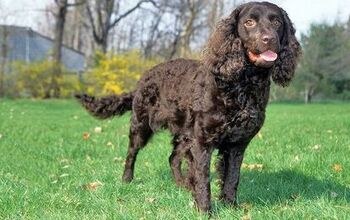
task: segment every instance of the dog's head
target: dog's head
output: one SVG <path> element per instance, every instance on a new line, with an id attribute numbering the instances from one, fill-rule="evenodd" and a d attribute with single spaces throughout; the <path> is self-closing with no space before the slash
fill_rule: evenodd
<path id="1" fill-rule="evenodd" d="M 269 69 L 275 82 L 283 86 L 288 85 L 294 74 L 297 59 L 300 53 L 300 46 L 295 36 L 295 30 L 286 12 L 279 7 L 271 3 L 265 2 L 251 2 L 240 6 L 232 12 L 230 16 L 220 21 L 217 26 L 216 29 L 210 38 L 204 53 L 204 63 L 208 65 L 214 72 L 233 79 L 237 78 L 242 71 L 246 63 L 250 63 L 259 68 Z"/>
<path id="2" fill-rule="evenodd" d="M 284 32 L 284 26 L 286 26 L 282 13 L 279 7 L 268 3 L 256 3 L 242 8 L 238 14 L 236 27 L 237 35 L 241 39 L 243 46 L 246 50 L 246 54 L 250 62 L 259 67 L 268 68 L 272 67 L 277 58 L 280 51 Z"/>

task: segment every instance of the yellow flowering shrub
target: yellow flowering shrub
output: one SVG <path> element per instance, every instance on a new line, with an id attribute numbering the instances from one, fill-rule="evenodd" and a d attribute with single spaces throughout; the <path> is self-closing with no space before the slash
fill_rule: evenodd
<path id="1" fill-rule="evenodd" d="M 50 61 L 38 61 L 28 64 L 21 62 L 14 62 L 11 66 L 11 71 L 8 75 L 8 78 L 11 78 L 12 84 L 14 85 L 10 92 L 9 96 L 22 97 L 43 98 L 47 98 L 52 96 L 52 90 L 51 85 L 52 79 L 52 75 L 55 67 L 55 63 Z M 61 73 L 60 77 L 56 77 L 56 80 L 60 89 L 60 97 L 70 97 L 81 90 L 81 84 L 79 78 L 77 74 L 68 72 L 64 67 L 61 67 Z"/>
<path id="2" fill-rule="evenodd" d="M 85 86 L 86 86 L 85 90 L 90 94 L 99 95 L 97 96 L 112 94 L 119 94 L 124 92 L 128 92 L 134 89 L 137 81 L 139 80 L 143 72 L 155 65 L 157 62 L 154 60 L 146 60 L 141 57 L 139 51 L 129 51 L 122 54 L 114 55 L 104 54 L 100 53 L 96 54 L 97 59 L 96 66 L 86 73 L 84 75 Z"/>

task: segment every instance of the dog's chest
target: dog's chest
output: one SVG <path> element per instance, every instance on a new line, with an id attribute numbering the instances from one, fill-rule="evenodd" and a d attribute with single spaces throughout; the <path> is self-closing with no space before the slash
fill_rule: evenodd
<path id="1" fill-rule="evenodd" d="M 224 138 L 226 141 L 233 142 L 248 141 L 254 137 L 261 128 L 264 122 L 265 118 L 265 110 L 269 97 L 270 81 L 260 81 L 259 83 L 249 82 L 245 84 L 240 84 L 235 86 L 223 99 L 225 103 L 225 122 L 221 131 L 222 134 L 220 136 L 221 142 Z"/>
<path id="2" fill-rule="evenodd" d="M 254 137 L 261 128 L 264 122 L 265 114 L 264 110 L 255 108 L 247 108 L 237 112 L 233 117 L 229 118 L 228 122 L 224 126 L 222 130 L 221 139 L 225 139 L 227 141 L 231 142 L 235 142 L 248 141 Z"/>

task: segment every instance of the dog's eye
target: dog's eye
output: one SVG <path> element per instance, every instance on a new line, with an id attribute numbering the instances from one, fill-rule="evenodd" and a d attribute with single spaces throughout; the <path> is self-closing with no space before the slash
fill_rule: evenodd
<path id="1" fill-rule="evenodd" d="M 245 23 L 244 25 L 247 27 L 252 27 L 256 25 L 256 22 L 252 19 L 248 19 Z"/>
<path id="2" fill-rule="evenodd" d="M 281 24 L 282 23 L 278 20 L 276 19 L 272 21 L 272 24 L 277 27 L 279 27 Z"/>

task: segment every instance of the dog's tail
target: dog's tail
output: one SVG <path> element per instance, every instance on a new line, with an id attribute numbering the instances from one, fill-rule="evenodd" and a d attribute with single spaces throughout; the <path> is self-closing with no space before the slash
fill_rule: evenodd
<path id="1" fill-rule="evenodd" d="M 112 95 L 105 97 L 100 98 L 96 98 L 92 96 L 89 96 L 85 94 L 81 95 L 75 95 L 75 96 L 86 110 L 92 114 L 94 116 L 101 119 L 106 119 L 117 115 L 121 115 L 127 111 L 132 110 L 133 93 L 124 93 L 126 94 L 116 95 Z"/>

